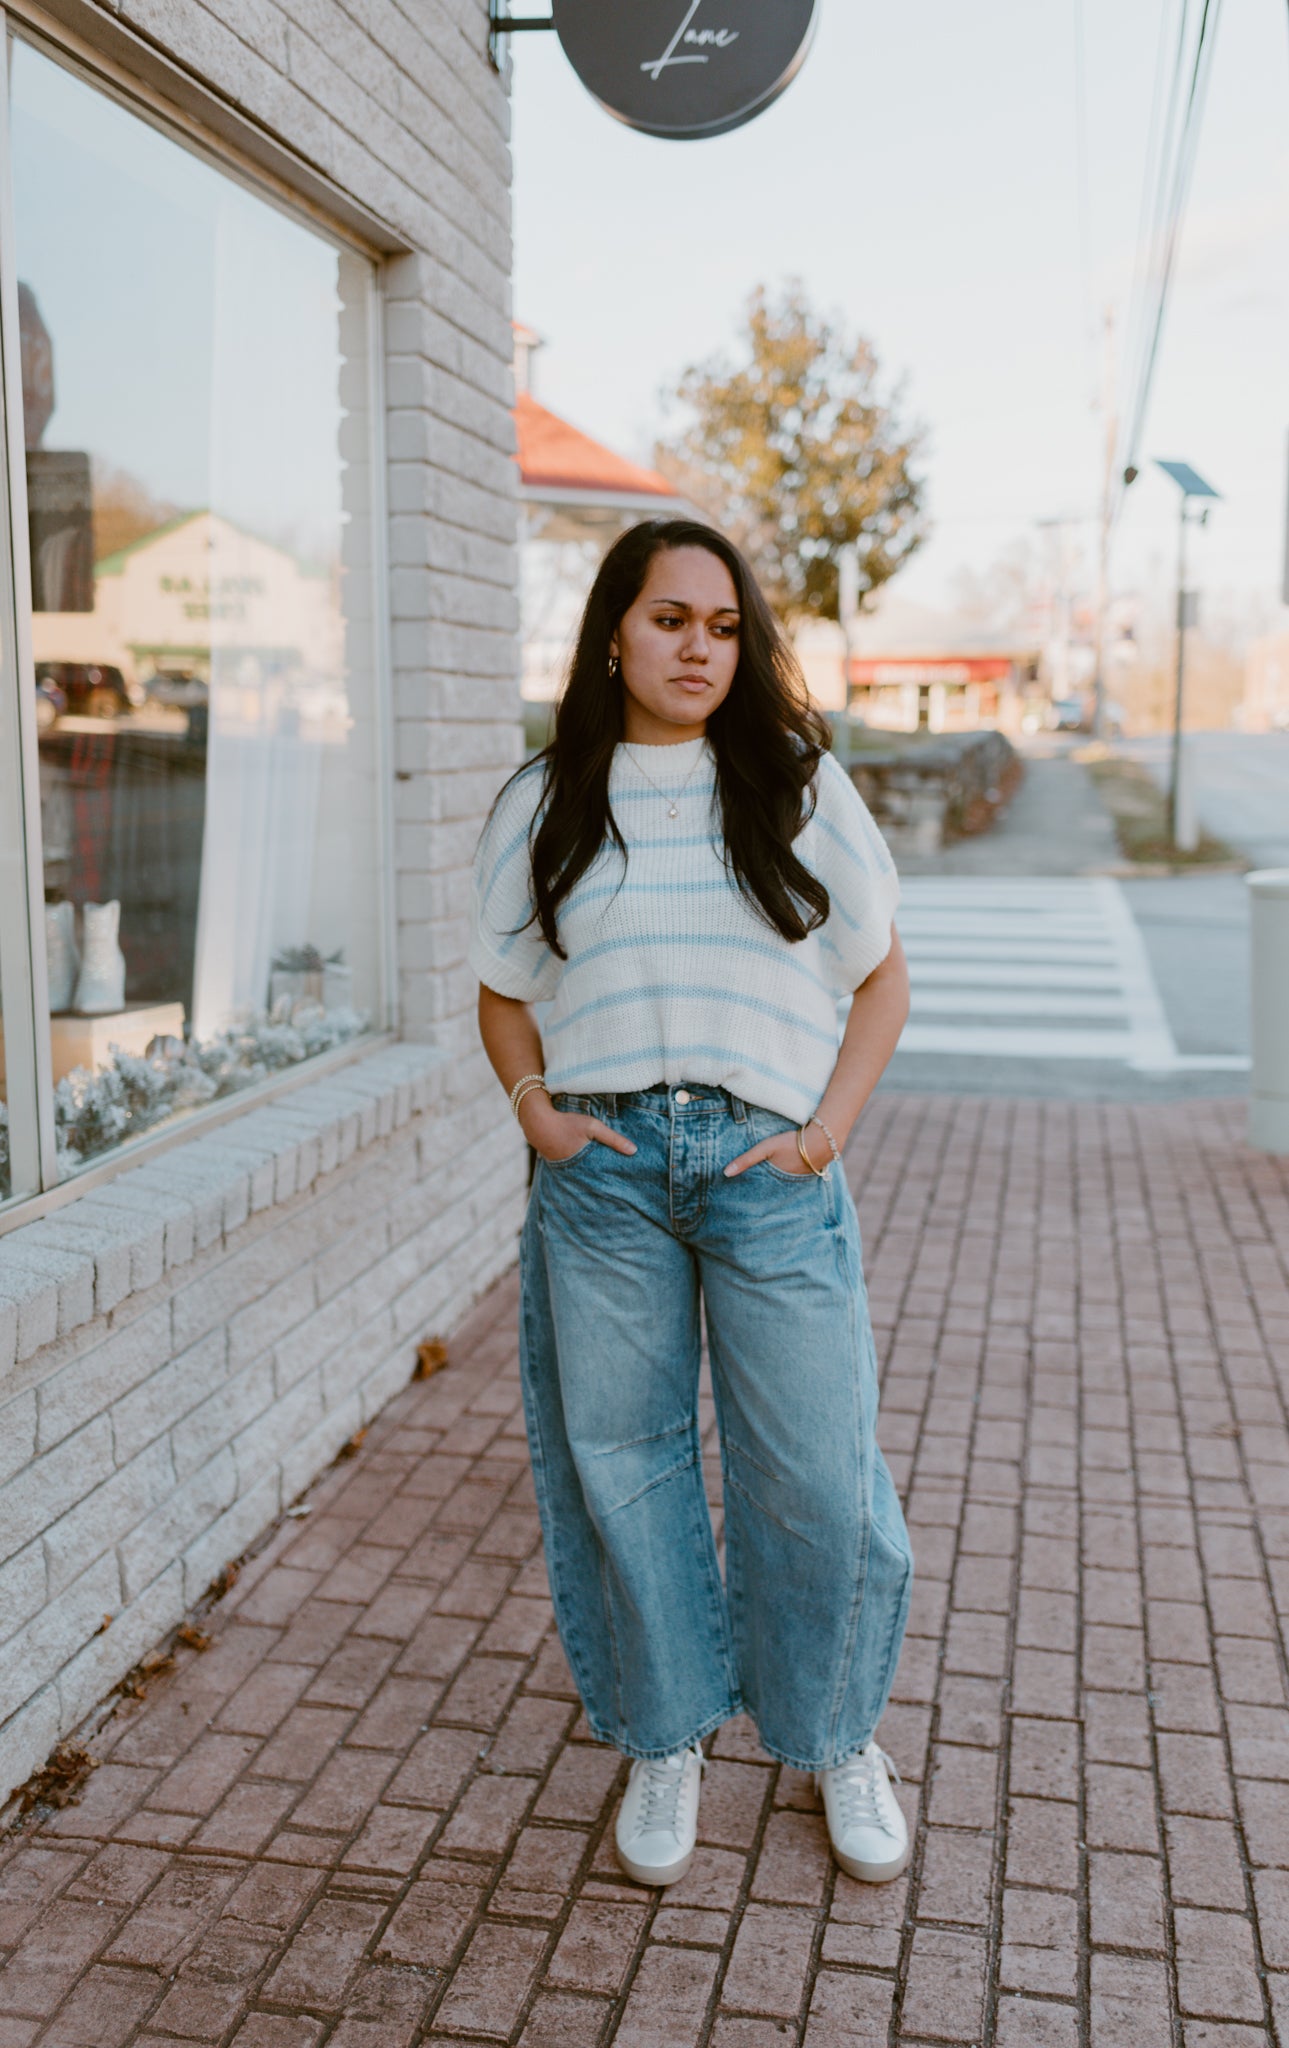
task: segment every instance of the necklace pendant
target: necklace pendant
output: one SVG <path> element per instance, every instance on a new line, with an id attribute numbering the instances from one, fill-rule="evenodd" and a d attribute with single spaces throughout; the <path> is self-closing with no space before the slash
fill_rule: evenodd
<path id="1" fill-rule="evenodd" d="M 668 811 L 669 818 L 675 819 L 678 815 L 678 807 L 674 804 L 670 804 Z"/>

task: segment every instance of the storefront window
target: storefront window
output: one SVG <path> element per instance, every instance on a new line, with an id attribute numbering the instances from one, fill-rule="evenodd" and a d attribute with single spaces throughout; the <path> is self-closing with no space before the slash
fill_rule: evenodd
<path id="1" fill-rule="evenodd" d="M 64 1175 L 156 1125 L 357 1036 L 381 1020 L 378 793 L 371 565 L 370 264 L 290 217 L 32 47 L 15 42 L 10 66 L 11 158 L 31 580 L 34 717 L 38 732 L 44 909 L 57 1153 Z"/>

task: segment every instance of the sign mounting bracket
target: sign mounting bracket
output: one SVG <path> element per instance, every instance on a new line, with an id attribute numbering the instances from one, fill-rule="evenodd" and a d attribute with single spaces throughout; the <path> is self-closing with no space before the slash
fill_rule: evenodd
<path id="1" fill-rule="evenodd" d="M 556 25 L 552 16 L 528 16 L 514 17 L 505 12 L 507 0 L 492 0 L 489 21 L 489 59 L 495 71 L 500 69 L 499 37 L 513 32 L 530 31 L 553 31 Z"/>

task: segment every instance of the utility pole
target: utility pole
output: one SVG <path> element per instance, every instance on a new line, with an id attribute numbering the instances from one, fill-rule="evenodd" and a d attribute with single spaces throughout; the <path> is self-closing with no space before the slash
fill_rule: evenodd
<path id="1" fill-rule="evenodd" d="M 1034 520 L 1034 524 L 1041 530 L 1054 531 L 1056 538 L 1056 583 L 1052 613 L 1052 695 L 1055 699 L 1070 695 L 1070 644 L 1072 625 L 1072 606 L 1069 582 L 1069 565 L 1066 535 L 1071 522 L 1066 516 L 1050 516 Z"/>
<path id="2" fill-rule="evenodd" d="M 1208 514 L 1208 505 L 1193 516 L 1189 508 L 1192 499 L 1215 500 L 1221 495 L 1188 463 L 1156 460 L 1155 465 L 1177 485 L 1181 494 L 1180 506 L 1176 622 L 1177 634 L 1174 709 L 1169 790 L 1169 833 L 1174 846 L 1179 845 L 1183 764 L 1183 712 L 1185 631 L 1194 613 L 1193 597 L 1186 591 L 1186 528 L 1191 523 L 1205 524 Z"/>
<path id="3" fill-rule="evenodd" d="M 1174 848 L 1180 844 L 1183 723 L 1185 637 L 1188 609 L 1185 567 L 1188 496 L 1183 491 L 1179 522 L 1176 618 L 1175 692 L 1169 790 L 1169 836 Z"/>
<path id="4" fill-rule="evenodd" d="M 1106 615 L 1109 587 L 1109 557 L 1113 510 L 1113 491 L 1117 434 L 1114 400 L 1113 308 L 1108 306 L 1105 311 L 1102 404 L 1104 435 L 1104 454 L 1098 542 L 1094 620 L 1093 735 L 1099 739 L 1104 736 L 1105 714 L 1105 676 Z"/>
<path id="5" fill-rule="evenodd" d="M 854 629 L 860 610 L 860 584 L 859 551 L 856 543 L 840 549 L 837 560 L 838 574 L 838 617 L 843 639 L 843 681 L 842 702 L 847 760 L 849 764 L 850 746 L 851 665 L 854 643 Z"/>

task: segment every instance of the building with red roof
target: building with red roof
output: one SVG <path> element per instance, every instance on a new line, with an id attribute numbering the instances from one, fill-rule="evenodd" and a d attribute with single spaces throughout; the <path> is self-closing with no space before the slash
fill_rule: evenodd
<path id="1" fill-rule="evenodd" d="M 690 508 L 662 474 L 626 459 L 541 404 L 533 393 L 533 359 L 542 344 L 534 329 L 515 323 L 515 421 L 521 509 L 521 586 L 524 696 L 535 700 L 557 694 L 580 612 L 601 557 L 620 533 L 643 519 L 687 512 Z"/>

